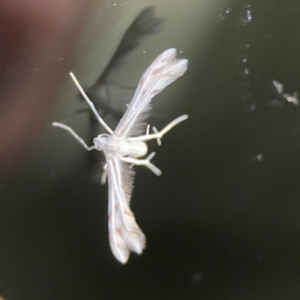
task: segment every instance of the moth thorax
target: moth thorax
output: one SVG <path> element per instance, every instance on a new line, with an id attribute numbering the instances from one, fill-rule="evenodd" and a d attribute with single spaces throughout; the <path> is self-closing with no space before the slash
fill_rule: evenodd
<path id="1" fill-rule="evenodd" d="M 100 135 L 95 138 L 94 138 L 93 142 L 97 150 L 102 151 L 106 149 L 107 147 L 107 142 L 109 135 L 107 134 L 102 134 Z"/>

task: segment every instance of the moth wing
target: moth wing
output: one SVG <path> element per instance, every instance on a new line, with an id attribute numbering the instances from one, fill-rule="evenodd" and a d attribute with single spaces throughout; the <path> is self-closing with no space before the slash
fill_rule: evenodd
<path id="1" fill-rule="evenodd" d="M 143 122 L 148 116 L 151 106 L 151 102 L 152 98 L 163 90 L 167 86 L 184 74 L 187 69 L 188 59 L 176 59 L 176 49 L 172 48 L 165 51 L 156 58 L 143 74 L 140 80 L 134 95 L 125 113 L 114 131 L 114 136 L 121 138 L 130 137 L 139 135 L 143 132 L 145 125 Z"/>
<path id="2" fill-rule="evenodd" d="M 117 260 L 124 264 L 127 262 L 130 252 L 135 252 L 140 255 L 145 247 L 145 236 L 137 224 L 134 216 L 129 206 L 132 189 L 134 172 L 125 164 L 117 158 L 108 157 L 107 160 L 107 169 L 109 194 L 108 217 L 109 239 L 112 252 Z"/>

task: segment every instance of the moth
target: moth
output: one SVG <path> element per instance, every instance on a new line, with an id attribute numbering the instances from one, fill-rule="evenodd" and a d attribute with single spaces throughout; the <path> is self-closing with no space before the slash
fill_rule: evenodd
<path id="1" fill-rule="evenodd" d="M 104 127 L 109 134 L 101 134 L 93 139 L 94 146 L 88 146 L 82 138 L 70 127 L 64 124 L 55 122 L 51 124 L 67 131 L 88 151 L 94 150 L 103 151 L 106 159 L 104 170 L 101 181 L 104 183 L 108 177 L 108 196 L 109 200 L 108 209 L 108 223 L 110 247 L 113 254 L 118 261 L 125 264 L 128 260 L 131 251 L 140 255 L 145 247 L 145 236 L 137 224 L 133 213 L 130 208 L 130 200 L 133 188 L 133 182 L 134 172 L 131 167 L 134 165 L 141 165 L 147 167 L 155 174 L 159 176 L 162 172 L 151 161 L 156 152 L 146 156 L 148 151 L 146 141 L 156 139 L 159 145 L 161 144 L 161 138 L 177 124 L 187 119 L 188 115 L 182 115 L 171 122 L 160 131 L 152 126 L 153 133 L 150 133 L 150 126 L 148 125 L 145 133 L 146 124 L 144 122 L 148 116 L 151 109 L 151 100 L 167 86 L 184 74 L 187 69 L 188 59 L 176 59 L 176 49 L 172 48 L 165 51 L 156 58 L 143 74 L 139 82 L 133 97 L 126 111 L 114 131 L 108 126 L 100 116 L 73 73 L 69 74 L 83 97 L 98 120 Z"/>

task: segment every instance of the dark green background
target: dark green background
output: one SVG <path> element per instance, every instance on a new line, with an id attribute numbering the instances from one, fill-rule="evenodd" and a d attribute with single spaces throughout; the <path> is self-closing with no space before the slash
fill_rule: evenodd
<path id="1" fill-rule="evenodd" d="M 142 168 L 138 168 L 132 200 L 132 208 L 139 224 L 147 237 L 147 247 L 142 256 L 132 255 L 128 264 L 123 266 L 116 262 L 109 249 L 107 233 L 107 187 L 103 187 L 94 179 L 93 162 L 77 143 L 63 133 L 49 127 L 49 136 L 42 141 L 32 160 L 20 174 L 1 187 L 0 202 L 0 290 L 7 299 L 35 300 L 84 299 L 239 299 L 300 299 L 300 107 L 283 102 L 277 107 L 271 104 L 276 97 L 270 90 L 270 82 L 275 79 L 283 83 L 286 92 L 300 91 L 300 2 L 291 0 L 283 1 L 275 0 L 245 1 L 235 0 L 213 5 L 208 9 L 205 21 L 196 20 L 193 32 L 186 32 L 190 37 L 190 43 L 180 56 L 188 58 L 190 63 L 188 72 L 159 96 L 159 102 L 172 93 L 172 89 L 180 90 L 180 100 L 176 99 L 177 109 L 153 110 L 166 118 L 152 117 L 150 122 L 160 128 L 175 116 L 186 113 L 191 117 L 172 131 L 163 140 L 161 149 L 151 142 L 150 147 L 156 150 L 155 164 L 162 169 L 163 175 L 159 178 Z M 152 51 L 147 58 L 149 62 L 163 50 L 173 45 L 172 35 L 165 45 L 152 45 Z M 189 18 L 189 8 L 194 11 L 196 0 L 186 2 L 180 18 Z M 73 148 L 78 149 L 70 169 L 70 162 L 63 165 Z M 71 107 L 67 106 L 63 117 L 71 116 Z M 251 11 L 252 21 L 246 20 L 247 9 Z M 145 68 L 136 64 L 135 68 L 140 74 Z M 181 1 L 175 1 L 169 4 L 171 9 Z M 74 96 L 68 103 L 78 103 Z M 256 159 L 261 153 L 263 161 Z M 103 4 L 103 9 L 113 9 Z M 56 162 L 51 169 L 51 161 Z"/>

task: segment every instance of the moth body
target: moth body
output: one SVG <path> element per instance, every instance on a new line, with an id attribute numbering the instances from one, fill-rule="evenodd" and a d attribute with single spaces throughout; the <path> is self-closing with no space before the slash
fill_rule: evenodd
<path id="1" fill-rule="evenodd" d="M 142 157 L 146 155 L 148 151 L 148 147 L 146 143 L 144 142 L 138 141 L 140 142 L 134 142 L 126 140 L 123 144 L 122 150 L 124 154 L 122 155 L 126 156 L 138 158 Z"/>
<path id="2" fill-rule="evenodd" d="M 151 161 L 155 154 L 155 151 L 146 157 L 143 157 L 148 153 L 147 141 L 156 139 L 158 144 L 161 145 L 161 138 L 176 125 L 188 118 L 187 114 L 177 118 L 165 126 L 162 130 L 158 131 L 154 126 L 151 133 L 149 124 L 145 134 L 143 135 L 145 128 L 145 121 L 151 110 L 151 100 L 166 87 L 184 74 L 187 69 L 188 59 L 176 59 L 176 49 L 172 48 L 165 51 L 156 58 L 143 74 L 140 80 L 135 93 L 126 111 L 114 131 L 107 125 L 98 113 L 93 103 L 88 97 L 76 78 L 73 73 L 69 74 L 83 97 L 86 101 L 95 116 L 109 134 L 102 134 L 93 139 L 93 146 L 88 146 L 82 138 L 70 127 L 61 123 L 54 122 L 53 126 L 61 128 L 67 131 L 88 151 L 94 150 L 103 151 L 106 161 L 102 175 L 101 182 L 105 183 L 107 178 L 109 188 L 108 189 L 109 200 L 108 209 L 108 223 L 110 247 L 116 259 L 124 265 L 127 261 L 131 251 L 140 255 L 145 247 L 145 237 L 141 229 L 140 229 L 130 208 L 130 200 L 133 188 L 134 171 L 131 167 L 134 165 L 146 167 L 158 176 L 162 173 Z"/>
<path id="3" fill-rule="evenodd" d="M 94 140 L 95 149 L 99 151 L 104 151 L 105 155 L 116 155 L 120 157 L 126 156 L 133 157 L 137 158 L 145 156 L 147 154 L 148 148 L 146 143 L 141 141 L 131 141 L 127 139 L 121 138 L 123 139 L 116 138 L 112 135 L 102 134 L 97 137 Z"/>

